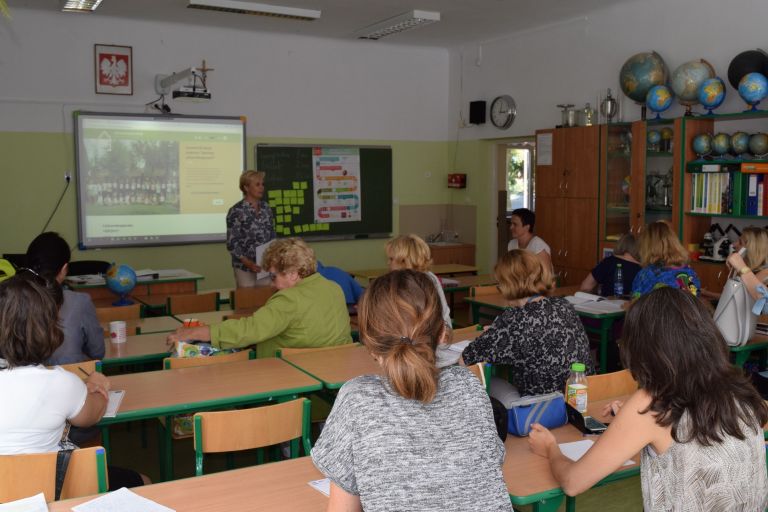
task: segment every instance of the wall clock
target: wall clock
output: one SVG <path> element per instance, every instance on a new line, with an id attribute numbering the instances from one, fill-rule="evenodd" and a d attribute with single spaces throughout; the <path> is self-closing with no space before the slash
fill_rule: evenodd
<path id="1" fill-rule="evenodd" d="M 490 109 L 490 117 L 493 125 L 500 129 L 506 129 L 510 127 L 514 121 L 516 116 L 516 104 L 514 99 L 508 95 L 502 95 L 497 97 L 492 101 Z"/>

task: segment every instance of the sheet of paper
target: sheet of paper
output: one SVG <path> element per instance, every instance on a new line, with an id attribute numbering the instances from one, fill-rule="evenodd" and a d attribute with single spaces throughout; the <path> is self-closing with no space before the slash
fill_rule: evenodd
<path id="1" fill-rule="evenodd" d="M 330 479 L 326 478 L 326 479 L 315 480 L 309 482 L 309 485 L 326 496 L 330 496 Z"/>
<path id="2" fill-rule="evenodd" d="M 113 390 L 109 392 L 109 399 L 104 417 L 110 418 L 116 416 L 125 393 L 125 390 Z"/>
<path id="3" fill-rule="evenodd" d="M 42 492 L 37 495 L 5 503 L 0 505 L 0 512 L 47 512 L 48 510 L 44 494 Z"/>
<path id="4" fill-rule="evenodd" d="M 589 439 L 566 443 L 560 443 L 559 446 L 562 453 L 568 458 L 574 461 L 578 461 L 592 446 L 595 443 Z M 626 466 L 635 465 L 634 461 L 628 460 L 621 465 Z"/>
<path id="5" fill-rule="evenodd" d="M 436 350 L 436 367 L 441 368 L 456 364 L 463 351 L 472 340 L 464 340 L 466 341 L 461 341 L 447 345 L 439 344 Z"/>
<path id="6" fill-rule="evenodd" d="M 135 271 L 135 273 L 138 277 L 150 275 L 150 276 L 154 274 L 158 273 L 158 271 L 150 269 L 140 269 Z"/>
<path id="7" fill-rule="evenodd" d="M 621 311 L 624 301 L 620 300 L 604 300 L 597 302 L 589 302 L 574 304 L 574 308 L 578 311 L 597 314 L 608 313 L 615 313 Z"/>
<path id="8" fill-rule="evenodd" d="M 156 270 L 155 272 L 159 278 L 166 278 L 181 277 L 185 276 L 189 274 L 189 272 L 183 269 L 167 269 L 163 270 Z"/>
<path id="9" fill-rule="evenodd" d="M 442 277 L 444 278 L 440 278 L 443 287 L 456 286 L 460 283 L 457 279 Z"/>
<path id="10" fill-rule="evenodd" d="M 72 512 L 175 512 L 174 510 L 159 504 L 153 501 L 138 495 L 124 487 L 116 491 L 101 496 L 72 508 Z"/>
<path id="11" fill-rule="evenodd" d="M 536 138 L 536 150 L 537 164 L 542 165 L 552 165 L 553 143 L 553 133 L 539 133 Z"/>
<path id="12" fill-rule="evenodd" d="M 257 273 L 257 279 L 262 279 L 268 277 L 269 273 L 269 269 L 265 269 L 262 265 L 263 255 L 267 248 L 272 244 L 274 240 L 273 240 L 261 245 L 256 248 L 256 263 L 262 267 L 262 271 Z"/>

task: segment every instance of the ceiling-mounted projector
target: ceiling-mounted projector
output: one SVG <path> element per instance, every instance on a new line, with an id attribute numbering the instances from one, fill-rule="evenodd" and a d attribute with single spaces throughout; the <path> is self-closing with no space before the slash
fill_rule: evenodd
<path id="1" fill-rule="evenodd" d="M 189 86 L 182 86 L 177 90 L 172 91 L 172 99 L 186 99 L 196 101 L 210 100 L 212 97 L 211 93 L 205 88 Z"/>

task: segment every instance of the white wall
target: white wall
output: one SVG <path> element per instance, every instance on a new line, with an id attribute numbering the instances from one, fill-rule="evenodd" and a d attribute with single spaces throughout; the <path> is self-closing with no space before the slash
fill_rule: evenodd
<path id="1" fill-rule="evenodd" d="M 71 131 L 71 110 L 81 109 L 143 112 L 145 103 L 155 99 L 154 76 L 158 73 L 169 73 L 200 64 L 203 58 L 214 69 L 207 80 L 214 99 L 206 104 L 170 103 L 175 113 L 248 116 L 248 136 L 397 140 L 443 140 L 447 139 L 449 51 L 440 49 L 405 47 L 357 41 L 341 41 L 142 21 L 60 13 L 54 1 L 50 11 L 13 8 L 13 20 L 0 19 L 0 131 Z M 94 94 L 93 44 L 99 43 L 133 46 L 134 96 L 110 96 Z"/>
<path id="2" fill-rule="evenodd" d="M 464 139 L 489 138 L 532 134 L 536 129 L 550 127 L 560 123 L 559 103 L 572 103 L 582 108 L 587 101 L 594 106 L 599 94 L 609 87 L 623 100 L 624 120 L 632 121 L 640 118 L 639 109 L 620 92 L 618 78 L 619 70 L 628 57 L 638 52 L 655 50 L 664 58 L 671 73 L 679 64 L 702 57 L 714 66 L 717 73 L 727 82 L 727 69 L 732 58 L 742 51 L 757 48 L 768 49 L 768 2 L 763 0 L 635 0 L 587 14 L 581 18 L 497 40 L 463 47 L 454 51 L 452 57 L 452 127 L 457 125 L 459 108 L 467 115 L 469 101 L 486 100 L 489 106 L 492 99 L 501 94 L 511 94 L 518 103 L 518 118 L 509 130 L 498 130 L 489 123 L 460 130 Z M 719 113 L 740 111 L 745 108 L 736 91 L 728 85 L 726 102 L 718 109 Z M 458 92 L 459 75 L 455 70 L 463 53 L 462 77 L 464 91 Z M 684 111 L 676 103 L 664 117 L 677 117 Z M 480 66 L 475 63 L 481 53 Z"/>

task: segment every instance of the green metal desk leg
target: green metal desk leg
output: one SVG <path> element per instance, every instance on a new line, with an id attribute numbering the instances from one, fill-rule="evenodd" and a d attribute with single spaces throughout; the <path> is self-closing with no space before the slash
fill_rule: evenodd
<path id="1" fill-rule="evenodd" d="M 100 427 L 102 440 L 102 446 L 104 447 L 108 464 L 110 457 L 110 442 L 109 427 L 107 426 Z"/>
<path id="2" fill-rule="evenodd" d="M 606 373 L 607 369 L 608 345 L 610 338 L 611 331 L 614 320 L 613 318 L 606 318 L 600 320 L 600 364 L 599 373 Z"/>
<path id="3" fill-rule="evenodd" d="M 556 512 L 564 499 L 561 495 L 560 497 L 543 500 L 539 502 L 534 503 L 532 508 L 533 512 Z"/>
<path id="4" fill-rule="evenodd" d="M 735 356 L 735 364 L 738 368 L 742 368 L 745 362 L 749 359 L 751 352 L 751 351 L 744 350 L 744 351 L 737 352 Z"/>
<path id="5" fill-rule="evenodd" d="M 566 497 L 566 512 L 576 512 L 576 501 L 575 497 L 567 496 Z"/>
<path id="6" fill-rule="evenodd" d="M 475 324 L 479 323 L 479 315 L 480 305 L 475 303 L 472 303 L 471 305 L 472 323 Z"/>

